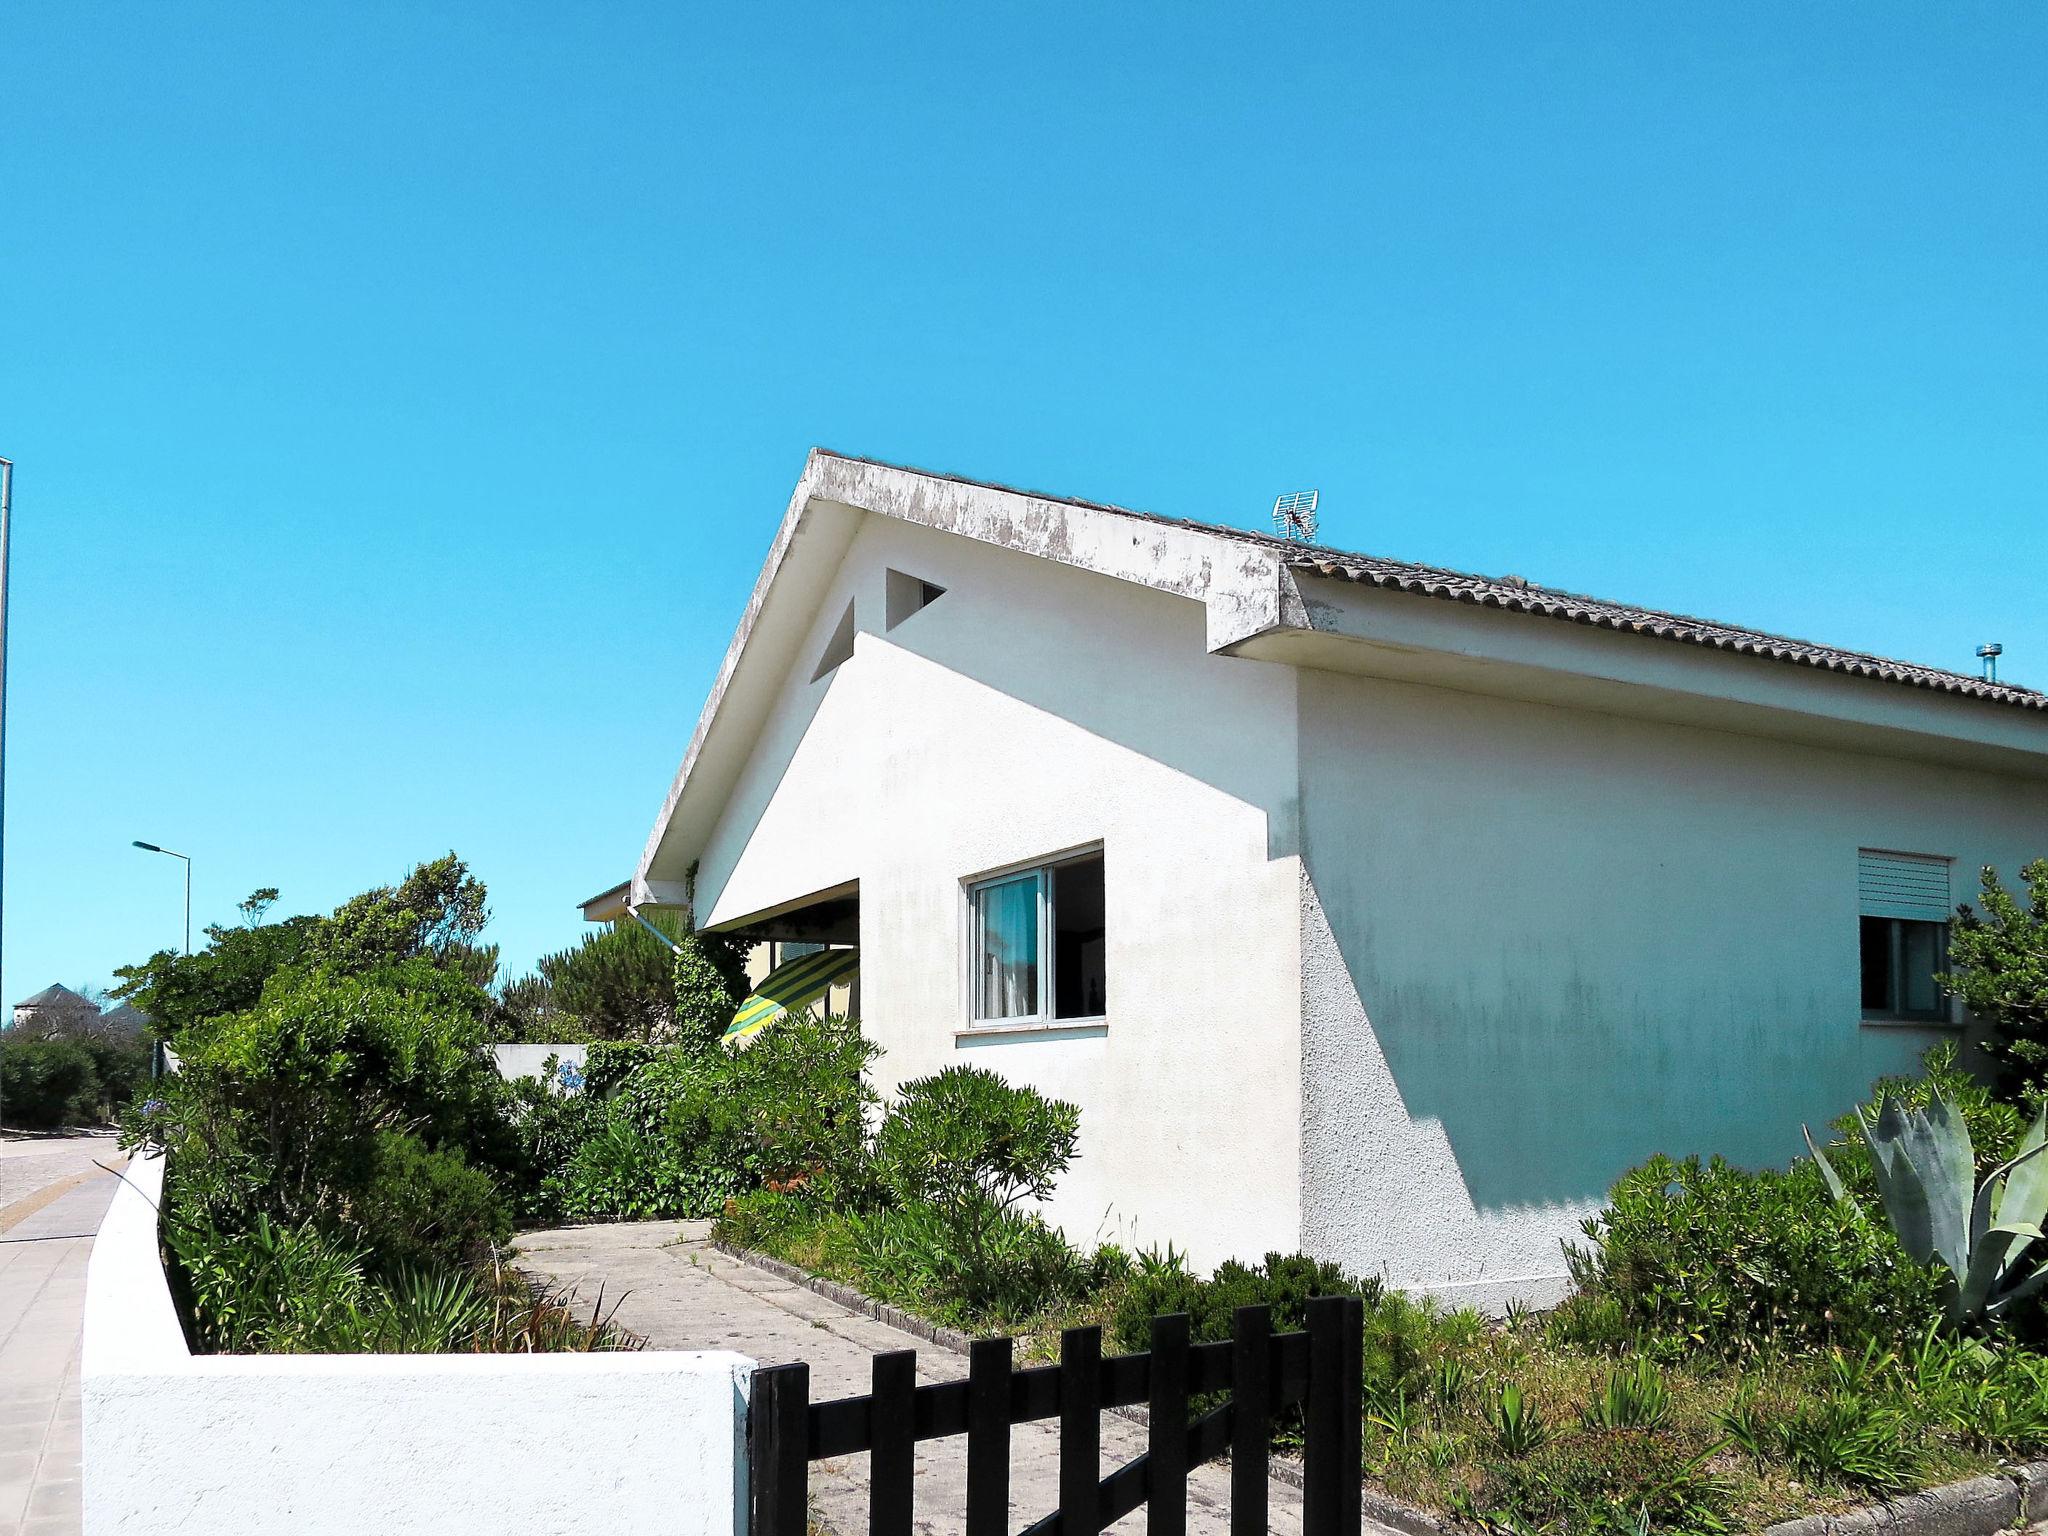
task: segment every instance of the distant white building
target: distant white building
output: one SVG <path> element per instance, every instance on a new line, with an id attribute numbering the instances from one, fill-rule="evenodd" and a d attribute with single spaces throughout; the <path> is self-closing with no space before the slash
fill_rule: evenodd
<path id="1" fill-rule="evenodd" d="M 1933 984 L 1952 905 L 1973 895 L 1978 869 L 2048 854 L 2048 695 L 1970 677 L 1542 589 L 818 453 L 811 456 L 632 882 L 585 909 L 615 918 L 625 902 L 690 908 L 699 924 L 777 941 L 859 943 L 863 1026 L 881 1046 L 878 1088 L 964 1061 L 1079 1103 L 1082 1153 L 1050 1209 L 1074 1238 L 1177 1243 L 1201 1262 L 1297 1247 L 1460 1300 L 1555 1295 L 1564 1277 L 1560 1248 L 1622 1170 L 1657 1151 L 1782 1164 L 1816 1125 L 1965 1023 Z"/>
<path id="2" fill-rule="evenodd" d="M 12 1025 L 18 1029 L 35 1029 L 75 1028 L 97 1021 L 101 1015 L 99 1005 L 62 984 L 53 984 L 29 998 L 14 1004 L 12 1011 Z"/>

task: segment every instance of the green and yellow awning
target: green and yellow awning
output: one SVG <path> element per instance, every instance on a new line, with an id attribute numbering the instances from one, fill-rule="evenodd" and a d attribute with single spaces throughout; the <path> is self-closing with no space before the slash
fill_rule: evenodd
<path id="1" fill-rule="evenodd" d="M 859 969 L 858 949 L 835 947 L 795 958 L 775 968 L 740 1005 L 722 1039 L 729 1045 L 745 1041 L 773 1023 L 809 1005 L 835 985 L 849 979 Z"/>

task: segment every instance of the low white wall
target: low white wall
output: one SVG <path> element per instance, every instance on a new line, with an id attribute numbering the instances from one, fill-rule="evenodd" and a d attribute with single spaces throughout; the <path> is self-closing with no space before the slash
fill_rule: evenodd
<path id="1" fill-rule="evenodd" d="M 584 1044 L 496 1044 L 492 1048 L 500 1076 L 509 1081 L 520 1078 L 539 1078 L 550 1056 L 559 1057 L 561 1066 L 574 1068 L 579 1078 L 586 1065 L 588 1046 Z"/>
<path id="2" fill-rule="evenodd" d="M 446 1356 L 194 1356 L 186 1346 L 158 1256 L 156 1217 L 163 1164 L 149 1158 L 133 1163 L 95 1241 L 88 1272 L 83 1357 L 84 1528 L 87 1534 L 175 1529 L 204 1536 L 276 1533 L 401 1536 L 477 1531 L 499 1536 L 615 1536 L 624 1531 L 659 1530 L 690 1536 L 733 1536 L 745 1528 L 744 1422 L 753 1361 L 728 1351 Z"/>

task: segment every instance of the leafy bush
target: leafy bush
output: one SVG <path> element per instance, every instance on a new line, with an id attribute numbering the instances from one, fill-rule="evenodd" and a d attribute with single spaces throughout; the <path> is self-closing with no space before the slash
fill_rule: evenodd
<path id="1" fill-rule="evenodd" d="M 1191 1273 L 1172 1251 L 1145 1256 L 1117 1295 L 1109 1333 L 1118 1348 L 1132 1352 L 1149 1348 L 1150 1321 L 1155 1315 L 1187 1313 L 1191 1339 L 1197 1342 L 1229 1339 L 1238 1307 L 1269 1306 L 1275 1331 L 1297 1330 L 1306 1326 L 1306 1303 L 1314 1298 L 1333 1295 L 1359 1295 L 1375 1306 L 1387 1293 L 1378 1277 L 1360 1278 L 1348 1274 L 1340 1266 L 1304 1255 L 1269 1252 L 1259 1265 L 1227 1260 L 1207 1280 Z M 1403 1367 L 1413 1364 L 1404 1351 Z M 1406 1374 L 1405 1368 L 1384 1374 Z"/>
<path id="2" fill-rule="evenodd" d="M 469 1165 L 459 1148 L 431 1149 L 417 1137 L 397 1130 L 377 1133 L 370 1177 L 349 1213 L 381 1272 L 394 1273 L 408 1269 L 473 1268 L 487 1261 L 499 1243 L 511 1235 L 511 1216 L 490 1174 Z"/>
<path id="3" fill-rule="evenodd" d="M 77 1041 L 56 1039 L 0 1040 L 0 1110 L 11 1124 L 24 1129 L 53 1129 L 69 1125 L 97 1122 L 104 1092 L 93 1054 Z"/>
<path id="4" fill-rule="evenodd" d="M 2024 902 L 2004 888 L 1994 868 L 1987 866 L 1981 872 L 1983 915 L 1966 905 L 1960 909 L 1950 937 L 1950 972 L 1944 982 L 1960 995 L 1972 1014 L 1992 1028 L 1985 1049 L 1997 1066 L 1999 1094 L 2012 1101 L 2048 1094 L 2048 859 L 2037 859 L 2020 870 L 2027 894 Z"/>
<path id="5" fill-rule="evenodd" d="M 957 1246 L 957 1231 L 936 1205 L 920 1202 L 847 1216 L 853 1259 L 864 1282 L 883 1296 L 924 1311 L 947 1323 L 987 1326 L 1021 1323 L 1086 1297 L 1092 1273 L 1087 1261 L 1058 1233 L 1037 1216 L 1002 1209 L 978 1235 L 978 1245 L 971 1253 Z"/>
<path id="6" fill-rule="evenodd" d="M 403 1129 L 432 1147 L 494 1144 L 502 1086 L 485 1044 L 476 988 L 421 959 L 370 976 L 293 968 L 273 975 L 255 1008 L 191 1023 L 180 1036 L 181 1071 L 163 1081 L 150 1111 L 134 1119 L 129 1135 L 167 1150 L 169 1187 L 188 1215 L 232 1228 L 244 1226 L 259 1212 L 289 1227 L 312 1220 L 331 1231 L 361 1233 L 375 1169 L 378 1131 Z"/>
<path id="7" fill-rule="evenodd" d="M 583 1133 L 575 1145 L 548 1148 L 560 1160 L 541 1175 L 538 1208 L 571 1220 L 712 1216 L 735 1196 L 764 1185 L 817 1183 L 848 1193 L 864 1184 L 866 1111 L 876 1101 L 863 1076 L 876 1051 L 850 1019 L 797 1017 L 783 1022 L 740 1051 L 707 1046 L 593 1048 L 587 1065 L 584 1097 L 590 1108 L 560 1111 L 529 1091 L 522 1103 L 533 1116 L 529 1145 L 568 1124 Z"/>
<path id="8" fill-rule="evenodd" d="M 630 918 L 584 936 L 575 946 L 541 957 L 535 974 L 510 983 L 500 991 L 503 1037 L 542 1042 L 635 1041 L 658 1045 L 709 1045 L 720 1037 L 745 993 L 744 942 L 693 933 L 681 915 L 656 911 L 645 918 L 662 936 Z"/>
<path id="9" fill-rule="evenodd" d="M 545 1221 L 561 1216 L 560 1181 L 568 1162 L 604 1122 L 605 1099 L 589 1086 L 594 1072 L 587 1064 L 584 1089 L 568 1092 L 558 1077 L 558 1059 L 550 1055 L 539 1078 L 518 1078 L 506 1085 L 503 1102 L 509 1158 L 502 1182 L 520 1220 Z M 590 1053 L 595 1061 L 599 1047 Z"/>
<path id="10" fill-rule="evenodd" d="M 737 1190 L 737 1175 L 722 1164 L 687 1160 L 676 1145 L 650 1137 L 623 1119 L 608 1119 L 576 1150 L 564 1168 L 543 1185 L 554 1212 L 568 1221 L 644 1220 L 665 1217 L 695 1218 L 716 1210 Z"/>
<path id="11" fill-rule="evenodd" d="M 875 1169 L 879 1183 L 947 1255 L 951 1291 L 970 1309 L 999 1296 L 1014 1297 L 1023 1281 L 1002 1268 L 1021 1259 L 1034 1265 L 1044 1256 L 1038 1239 L 1026 1236 L 1030 1224 L 1017 1220 L 1014 1208 L 1023 1199 L 1044 1200 L 1074 1158 L 1080 1111 L 1069 1102 L 1048 1099 L 1033 1088 L 1013 1086 L 992 1071 L 958 1066 L 904 1084 L 876 1134 Z"/>
<path id="12" fill-rule="evenodd" d="M 225 1232 L 214 1224 L 175 1217 L 164 1224 L 164 1237 L 177 1258 L 199 1348 L 230 1353 L 330 1352 L 343 1339 L 361 1333 L 361 1314 L 367 1288 L 362 1269 L 363 1250 L 341 1244 L 308 1222 L 290 1227 L 276 1225 L 260 1212 L 245 1232 Z"/>
<path id="13" fill-rule="evenodd" d="M 1566 1250 L 1576 1291 L 1553 1320 L 1557 1338 L 1599 1348 L 1631 1343 L 1665 1360 L 1699 1351 L 1734 1356 L 1780 1347 L 1808 1348 L 1875 1338 L 1897 1340 L 1917 1335 L 1940 1308 L 1940 1280 L 1907 1257 L 1889 1231 L 1833 1201 L 1818 1169 L 1807 1159 L 1784 1171 L 1743 1171 L 1718 1158 L 1675 1163 L 1661 1155 L 1622 1176 L 1605 1211 L 1583 1224 L 1591 1246 Z"/>

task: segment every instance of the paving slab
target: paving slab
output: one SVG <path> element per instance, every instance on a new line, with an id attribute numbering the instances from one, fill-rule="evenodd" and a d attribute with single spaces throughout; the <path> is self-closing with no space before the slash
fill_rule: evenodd
<path id="1" fill-rule="evenodd" d="M 7 1225 L 7 1211 L 39 1192 L 71 1178 L 96 1172 L 96 1162 L 118 1166 L 122 1160 L 113 1131 L 105 1131 L 56 1136 L 22 1136 L 12 1133 L 0 1138 L 0 1229 Z"/>
<path id="2" fill-rule="evenodd" d="M 520 1265 L 531 1274 L 573 1292 L 582 1308 L 593 1306 L 602 1290 L 607 1311 L 616 1305 L 616 1320 L 661 1349 L 732 1348 L 766 1365 L 803 1361 L 809 1363 L 812 1401 L 863 1394 L 869 1387 L 873 1354 L 915 1348 L 920 1383 L 960 1379 L 968 1374 L 965 1357 L 839 1305 L 800 1285 L 719 1252 L 708 1243 L 708 1223 L 655 1222 L 576 1227 L 527 1233 L 515 1242 Z M 927 1536 L 960 1536 L 964 1532 L 965 1436 L 919 1444 L 916 1465 L 916 1529 Z M 1057 1420 L 1018 1425 L 1012 1431 L 1010 1529 L 1017 1530 L 1058 1508 L 1058 1441 Z M 867 1457 L 864 1453 L 812 1465 L 810 1491 L 814 1519 L 848 1536 L 866 1532 Z M 1188 1536 L 1228 1536 L 1228 1467 L 1213 1463 L 1190 1473 Z M 1115 1414 L 1102 1418 L 1102 1475 L 1145 1453 L 1145 1429 Z M 1278 1536 L 1300 1536 L 1301 1493 L 1276 1479 L 1271 1485 L 1268 1529 Z M 1109 1528 L 1123 1536 L 1138 1536 L 1146 1523 L 1142 1508 Z"/>
<path id="3" fill-rule="evenodd" d="M 90 1159 L 74 1156 L 67 1162 L 37 1171 L 43 1180 L 7 1211 L 0 1208 L 0 1382 L 0 1536 L 76 1536 L 81 1529 L 80 1474 L 79 1364 L 86 1266 L 93 1236 L 115 1190 L 115 1176 L 93 1168 Z M 103 1161 L 119 1163 L 110 1137 L 85 1150 Z M 84 1179 L 40 1204 L 34 1197 L 83 1174 Z"/>

